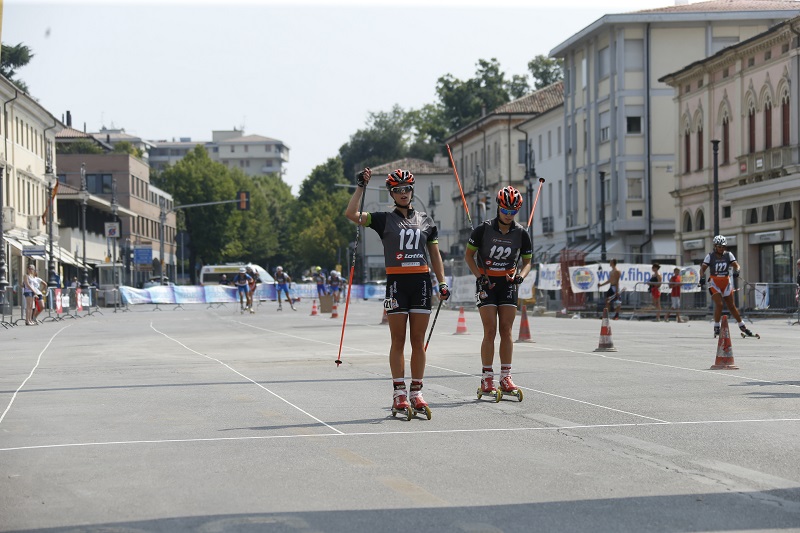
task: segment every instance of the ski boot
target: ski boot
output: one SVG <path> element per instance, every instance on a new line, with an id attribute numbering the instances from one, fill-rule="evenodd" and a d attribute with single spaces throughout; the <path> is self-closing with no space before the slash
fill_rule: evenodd
<path id="1" fill-rule="evenodd" d="M 395 390 L 391 409 L 393 418 L 398 413 L 405 414 L 407 420 L 411 420 L 414 414 L 413 410 L 408 401 L 407 395 L 405 390 Z"/>
<path id="2" fill-rule="evenodd" d="M 720 333 L 720 326 L 716 325 L 714 327 L 714 338 L 715 338 L 719 337 Z"/>
<path id="3" fill-rule="evenodd" d="M 492 396 L 497 403 L 499 400 L 499 398 L 496 387 L 494 385 L 493 376 L 482 378 L 481 382 L 481 386 L 477 390 L 477 398 L 481 399 L 483 395 Z"/>
<path id="4" fill-rule="evenodd" d="M 497 403 L 501 400 L 504 394 L 508 394 L 517 397 L 518 401 L 522 402 L 523 398 L 523 394 L 522 390 L 517 387 L 513 382 L 509 374 L 501 379 L 499 383 L 500 387 L 497 391 Z"/>
<path id="5" fill-rule="evenodd" d="M 755 337 L 760 340 L 760 335 L 756 333 L 757 334 L 755 334 L 744 325 L 739 326 L 742 338 L 751 337 Z"/>
<path id="6" fill-rule="evenodd" d="M 411 398 L 411 410 L 412 416 L 418 414 L 424 414 L 429 421 L 432 417 L 432 413 L 427 403 L 423 398 L 421 392 L 413 392 Z"/>

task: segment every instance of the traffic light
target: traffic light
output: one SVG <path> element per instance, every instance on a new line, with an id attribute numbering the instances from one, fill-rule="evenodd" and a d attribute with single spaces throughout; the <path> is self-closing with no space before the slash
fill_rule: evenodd
<path id="1" fill-rule="evenodd" d="M 239 191 L 237 194 L 237 209 L 242 211 L 250 209 L 250 193 L 246 191 Z"/>

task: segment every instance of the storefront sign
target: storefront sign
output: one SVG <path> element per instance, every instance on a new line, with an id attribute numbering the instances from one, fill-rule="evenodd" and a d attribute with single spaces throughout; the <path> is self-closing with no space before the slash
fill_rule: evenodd
<path id="1" fill-rule="evenodd" d="M 704 244 L 704 239 L 697 239 L 693 240 L 689 240 L 683 241 L 683 250 L 692 250 L 703 249 L 705 245 Z"/>
<path id="2" fill-rule="evenodd" d="M 771 242 L 783 242 L 783 230 L 777 230 L 775 231 L 755 233 L 749 235 L 749 244 L 755 244 Z"/>

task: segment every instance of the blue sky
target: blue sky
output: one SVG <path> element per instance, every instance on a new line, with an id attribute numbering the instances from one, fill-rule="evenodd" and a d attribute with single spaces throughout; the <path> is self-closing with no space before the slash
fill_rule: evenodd
<path id="1" fill-rule="evenodd" d="M 2 39 L 5 44 L 26 43 L 36 55 L 18 74 L 41 104 L 58 118 L 70 110 L 75 128 L 96 131 L 102 127 L 123 127 L 127 132 L 153 140 L 189 137 L 200 142 L 211 139 L 211 131 L 244 127 L 245 132 L 280 139 L 292 148 L 284 180 L 296 190 L 313 168 L 335 155 L 352 133 L 364 126 L 369 112 L 389 111 L 395 103 L 408 110 L 435 101 L 436 79 L 448 73 L 462 80 L 473 76 L 478 59 L 497 58 L 506 74 L 527 74 L 527 61 L 550 50 L 603 15 L 674 5 L 674 0 L 562 0 L 558 2 L 499 0 L 313 1 L 241 0 L 237 2 L 183 1 L 154 2 L 4 0 Z"/>

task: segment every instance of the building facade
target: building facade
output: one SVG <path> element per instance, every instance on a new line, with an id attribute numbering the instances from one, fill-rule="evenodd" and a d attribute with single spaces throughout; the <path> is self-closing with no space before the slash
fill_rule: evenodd
<path id="1" fill-rule="evenodd" d="M 536 159 L 552 152 L 558 145 L 558 126 L 551 130 L 533 131 L 530 121 L 563 105 L 563 82 L 558 82 L 492 110 L 446 139 L 446 143 L 450 146 L 454 162 L 458 171 L 469 212 L 469 217 L 464 207 L 460 190 L 456 187 L 450 200 L 455 209 L 458 240 L 451 253 L 463 257 L 468 239 L 474 227 L 495 216 L 495 196 L 501 187 L 512 185 L 526 195 L 528 207 L 532 206 L 533 195 L 538 188 L 538 182 L 533 175 Z M 549 167 L 541 169 L 539 174 L 553 172 L 554 176 L 562 176 L 564 171 Z M 527 224 L 529 209 L 523 209 L 527 215 L 518 217 L 519 223 Z M 539 144 L 539 134 L 543 135 L 541 148 Z"/>
<path id="2" fill-rule="evenodd" d="M 42 279 L 49 280 L 48 267 L 50 237 L 48 219 L 45 215 L 48 202 L 49 187 L 56 185 L 55 136 L 64 126 L 32 97 L 18 89 L 4 77 L 0 76 L 0 169 L 0 206 L 2 210 L 2 235 L 0 259 L 0 291 L 7 285 L 18 289 L 27 264 L 35 264 Z M 74 263 L 75 259 L 67 251 L 60 248 L 56 242 L 53 247 L 54 273 L 59 276 L 61 263 Z M 24 258 L 22 253 L 25 246 L 47 245 L 47 254 Z M 53 220 L 53 235 L 57 241 L 57 205 L 52 212 Z"/>
<path id="3" fill-rule="evenodd" d="M 675 203 L 670 194 L 677 186 L 676 104 L 673 90 L 659 78 L 693 61 L 709 57 L 723 48 L 746 40 L 800 12 L 799 3 L 787 0 L 712 0 L 705 2 L 603 17 L 553 49 L 550 55 L 564 60 L 565 84 L 564 122 L 565 146 L 564 163 L 565 171 L 564 216 L 570 248 L 596 249 L 598 240 L 608 241 L 608 256 L 629 262 L 676 261 L 680 256 L 675 239 Z M 603 220 L 607 235 L 600 236 Z M 601 172 L 605 189 L 600 192 Z"/>
<path id="4" fill-rule="evenodd" d="M 212 131 L 212 142 L 194 142 L 189 138 L 182 138 L 177 141 L 150 141 L 148 161 L 153 169 L 160 171 L 168 165 L 173 165 L 181 159 L 198 144 L 203 146 L 208 152 L 212 160 L 217 161 L 231 168 L 238 168 L 244 173 L 250 176 L 273 174 L 283 175 L 285 165 L 289 160 L 289 147 L 282 141 L 258 135 L 245 135 L 243 130 L 233 130 Z"/>
<path id="5" fill-rule="evenodd" d="M 797 217 L 800 212 L 800 122 L 797 111 L 800 100 L 800 47 L 800 16 L 779 24 L 752 38 L 663 77 L 663 81 L 674 88 L 677 128 L 673 141 L 678 148 L 677 186 L 674 191 L 674 217 L 679 221 L 675 237 L 684 263 L 699 263 L 712 248 L 711 235 L 717 232 L 724 234 L 748 281 L 793 284 L 800 236 Z M 715 183 L 718 201 L 714 201 Z"/>

